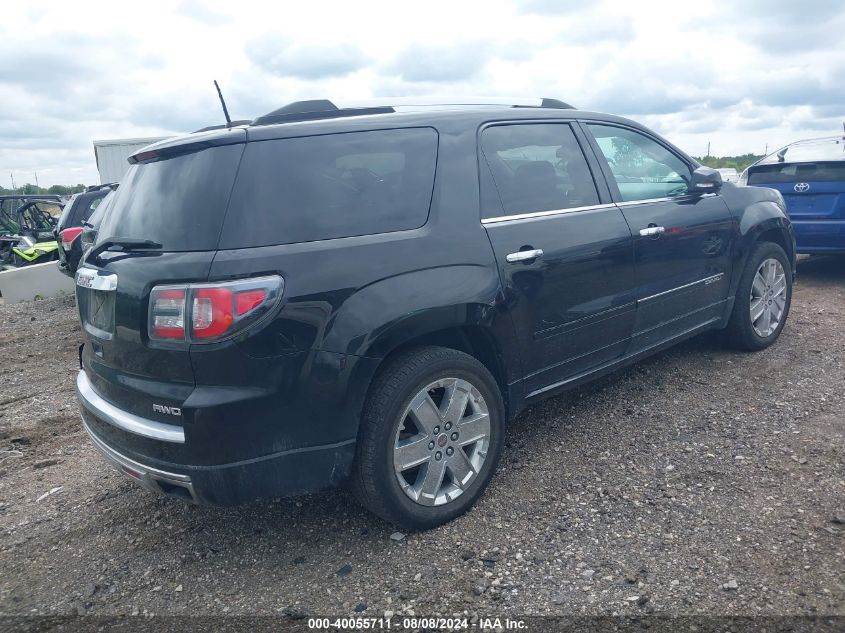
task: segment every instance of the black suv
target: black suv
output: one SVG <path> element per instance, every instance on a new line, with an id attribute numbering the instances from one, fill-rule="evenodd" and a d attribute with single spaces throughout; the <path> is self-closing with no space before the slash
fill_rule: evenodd
<path id="1" fill-rule="evenodd" d="M 82 234 L 88 228 L 93 228 L 89 221 L 95 211 L 108 195 L 114 191 L 118 186 L 114 183 L 90 186 L 83 192 L 73 195 L 65 206 L 53 233 L 59 245 L 59 269 L 68 276 L 74 276 L 83 253 Z"/>
<path id="2" fill-rule="evenodd" d="M 77 383 L 85 425 L 94 443 L 114 465 L 149 489 L 199 503 L 232 504 L 264 496 L 291 495 L 347 483 L 369 509 L 393 523 L 424 529 L 448 521 L 471 507 L 490 480 L 503 449 L 505 424 L 529 404 L 590 380 L 706 330 L 722 329 L 739 349 L 760 350 L 777 340 L 789 312 L 794 268 L 794 238 L 781 195 L 771 189 L 732 185 L 638 123 L 613 116 L 580 111 L 554 100 L 473 104 L 466 100 L 449 104 L 344 108 L 327 101 L 293 103 L 246 125 L 163 141 L 136 154 L 76 281 L 85 341 Z"/>

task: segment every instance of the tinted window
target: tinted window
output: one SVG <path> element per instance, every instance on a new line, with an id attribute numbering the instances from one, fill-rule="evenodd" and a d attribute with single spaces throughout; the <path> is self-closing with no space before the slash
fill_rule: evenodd
<path id="1" fill-rule="evenodd" d="M 692 171 L 685 161 L 654 140 L 640 133 L 624 128 L 594 124 L 588 124 L 607 162 L 619 188 L 622 200 L 629 201 L 674 197 L 687 194 Z"/>
<path id="2" fill-rule="evenodd" d="M 514 214 L 563 209 L 598 204 L 598 194 L 584 155 L 569 125 L 565 124 L 521 124 L 515 125 L 492 126 L 483 131 L 481 141 L 482 149 L 506 214 Z M 486 209 L 484 215 L 493 215 L 492 210 Z"/>
<path id="3" fill-rule="evenodd" d="M 845 181 L 845 162 L 821 162 L 817 163 L 811 163 L 759 165 L 748 169 L 748 184 L 785 183 L 804 181 Z"/>
<path id="4" fill-rule="evenodd" d="M 106 212 L 113 202 L 116 195 L 116 191 L 110 191 L 105 197 L 100 199 L 98 204 L 87 220 L 88 225 L 95 228 L 99 227 Z"/>
<path id="5" fill-rule="evenodd" d="M 65 226 L 81 226 L 91 215 L 109 191 L 108 188 L 94 192 L 80 195 L 73 205 L 72 216 L 65 220 Z"/>
<path id="6" fill-rule="evenodd" d="M 829 138 L 811 139 L 797 142 L 780 149 L 762 159 L 759 164 L 777 164 L 785 161 L 790 163 L 803 162 L 816 162 L 845 161 L 845 138 L 839 137 L 827 137 Z"/>
<path id="7" fill-rule="evenodd" d="M 161 243 L 165 251 L 212 250 L 216 248 L 228 200 L 244 145 L 240 144 L 212 148 L 151 163 L 134 165 L 128 170 L 102 223 L 98 236 L 98 241 L 113 237 L 123 237 L 148 239 Z"/>
<path id="8" fill-rule="evenodd" d="M 71 213 L 71 211 L 76 204 L 76 202 L 81 194 L 75 194 L 71 196 L 65 205 L 59 217 L 58 224 L 60 227 L 64 227 L 69 226 L 67 223 Z"/>
<path id="9" fill-rule="evenodd" d="M 247 145 L 225 223 L 220 248 L 237 248 L 337 238 L 418 228 L 427 221 L 433 186 L 438 142 L 437 133 L 429 128 L 359 132 L 255 142 Z"/>

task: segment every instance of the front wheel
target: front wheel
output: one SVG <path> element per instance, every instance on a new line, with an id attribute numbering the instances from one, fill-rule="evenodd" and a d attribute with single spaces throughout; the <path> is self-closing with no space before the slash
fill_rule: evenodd
<path id="1" fill-rule="evenodd" d="M 733 346 L 743 350 L 754 351 L 762 350 L 775 342 L 783 329 L 790 309 L 792 293 L 792 270 L 785 252 L 779 245 L 768 242 L 757 243 L 748 259 L 737 289 L 737 293 L 732 315 L 726 330 L 727 337 Z"/>
<path id="2" fill-rule="evenodd" d="M 468 510 L 482 494 L 493 475 L 504 442 L 504 409 L 499 388 L 488 370 L 476 359 L 459 351 L 437 347 L 422 347 L 400 354 L 382 369 L 374 381 L 361 422 L 352 488 L 359 500 L 371 511 L 390 522 L 408 529 L 428 529 L 452 520 Z"/>

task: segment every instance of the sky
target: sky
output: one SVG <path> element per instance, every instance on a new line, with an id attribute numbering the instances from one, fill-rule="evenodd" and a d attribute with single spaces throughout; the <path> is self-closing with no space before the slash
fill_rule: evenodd
<path id="1" fill-rule="evenodd" d="M 37 181 L 41 185 L 98 183 L 92 140 L 173 135 L 224 122 L 212 81 L 219 80 L 233 119 L 250 119 L 295 100 L 314 98 L 373 99 L 426 95 L 462 95 L 554 97 L 579 107 L 626 116 L 649 126 L 692 155 L 729 155 L 770 151 L 794 140 L 842 133 L 845 114 L 845 3 L 841 0 L 753 0 L 680 2 L 659 0 L 475 0 L 273 2 L 180 0 L 135 2 L 51 2 L 34 0 L 5 4 L 0 29 L 0 187 Z"/>

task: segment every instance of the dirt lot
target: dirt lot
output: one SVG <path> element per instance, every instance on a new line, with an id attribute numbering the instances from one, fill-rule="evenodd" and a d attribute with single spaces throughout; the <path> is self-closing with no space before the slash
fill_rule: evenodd
<path id="1" fill-rule="evenodd" d="M 73 391 L 79 333 L 71 300 L 53 300 L 0 308 L 0 595 L 0 614 L 299 614 L 380 616 L 384 614 L 642 614 L 845 615 L 845 260 L 819 259 L 802 263 L 790 318 L 779 344 L 756 356 L 726 351 L 713 336 L 704 336 L 583 389 L 530 409 L 511 426 L 502 465 L 489 490 L 473 512 L 442 528 L 393 540 L 394 529 L 369 515 L 342 491 L 224 510 L 196 507 L 146 493 L 110 468 L 91 447 L 79 423 Z"/>

